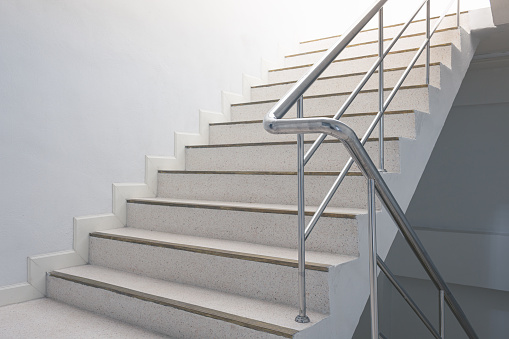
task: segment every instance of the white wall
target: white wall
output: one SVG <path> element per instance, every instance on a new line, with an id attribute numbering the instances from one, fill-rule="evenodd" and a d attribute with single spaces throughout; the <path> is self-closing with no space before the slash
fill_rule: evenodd
<path id="1" fill-rule="evenodd" d="M 172 155 L 174 131 L 196 131 L 198 126 L 198 109 L 220 110 L 220 90 L 241 92 L 241 73 L 260 76 L 261 57 L 277 61 L 287 44 L 298 38 L 304 40 L 342 32 L 373 1 L 303 0 L 214 1 L 198 0 L 183 1 L 159 0 L 2 0 L 0 4 L 0 201 L 0 286 L 26 281 L 26 256 L 70 249 L 72 241 L 72 217 L 111 212 L 111 183 L 116 182 L 143 182 L 144 155 Z M 413 7 L 411 1 L 393 0 L 392 10 L 386 10 L 386 24 L 396 21 L 395 10 Z"/>

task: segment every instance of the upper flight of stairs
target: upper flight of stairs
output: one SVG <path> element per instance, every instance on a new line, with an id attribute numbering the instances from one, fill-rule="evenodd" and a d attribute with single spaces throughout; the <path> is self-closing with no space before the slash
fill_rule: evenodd
<path id="1" fill-rule="evenodd" d="M 92 233 L 90 237 L 89 264 L 50 272 L 47 279 L 47 295 L 53 299 L 177 338 L 348 338 L 352 335 L 368 296 L 365 235 L 366 182 L 354 166 L 306 243 L 307 300 L 311 324 L 300 324 L 293 321 L 298 312 L 297 275 L 297 196 L 295 136 L 272 135 L 264 131 L 261 120 L 271 107 L 336 39 L 327 38 L 299 44 L 294 53 L 285 58 L 285 66 L 268 72 L 269 83 L 251 88 L 251 101 L 231 105 L 231 122 L 210 124 L 210 144 L 186 147 L 185 171 L 159 171 L 157 197 L 127 200 L 127 227 Z M 439 121 L 444 120 L 473 52 L 467 29 L 455 29 L 455 16 L 447 16 L 431 43 L 431 86 L 425 86 L 424 57 L 420 58 L 388 110 L 386 117 L 385 150 L 387 171 L 384 176 L 397 197 L 409 201 L 426 163 L 441 126 Z M 304 96 L 305 116 L 333 116 L 376 58 L 376 29 L 362 32 Z M 306 216 L 308 220 L 325 195 L 349 156 L 337 140 L 327 139 L 306 168 Z M 423 40 L 424 22 L 416 21 L 385 61 L 385 87 L 390 91 Z M 377 111 L 377 73 L 341 119 L 362 136 Z M 377 129 L 365 146 L 376 164 L 378 160 L 378 134 Z M 381 239 L 381 256 L 385 256 L 395 232 Z M 385 37 L 391 38 L 402 26 L 394 25 L 385 30 Z M 308 135 L 305 142 L 307 148 L 316 136 Z M 468 16 L 464 14 L 461 21 L 468 28 Z M 387 221 L 381 212 L 380 225 Z M 439 119 L 429 118 L 436 113 Z"/>

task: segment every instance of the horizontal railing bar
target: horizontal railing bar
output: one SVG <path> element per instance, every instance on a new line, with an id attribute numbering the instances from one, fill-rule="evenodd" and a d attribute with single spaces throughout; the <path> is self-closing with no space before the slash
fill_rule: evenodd
<path id="1" fill-rule="evenodd" d="M 361 81 L 340 108 L 333 118 L 339 120 L 346 111 L 362 89 L 369 80 L 372 75 L 377 69 L 387 55 L 391 50 L 399 38 L 401 37 L 412 21 L 422 8 L 427 0 L 424 0 L 418 8 L 397 35 L 392 39 L 390 44 L 385 50 L 381 57 L 380 56 L 365 75 Z M 305 166 L 322 143 L 326 136 L 325 134 L 322 134 L 313 144 L 310 148 L 306 153 L 304 160 Z"/>
<path id="2" fill-rule="evenodd" d="M 383 260 L 377 255 L 377 263 L 381 270 L 386 275 L 388 279 L 412 309 L 428 329 L 433 335 L 436 339 L 441 339 L 441 336 L 417 305 L 410 296 L 402 286 L 396 279 L 394 275 L 390 270 Z"/>

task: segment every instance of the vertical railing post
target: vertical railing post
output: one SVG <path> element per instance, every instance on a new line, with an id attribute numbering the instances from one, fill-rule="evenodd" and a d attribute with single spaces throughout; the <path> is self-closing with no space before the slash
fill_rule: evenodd
<path id="1" fill-rule="evenodd" d="M 370 281 L 370 296 L 371 318 L 371 335 L 372 339 L 378 339 L 379 334 L 378 325 L 378 309 L 377 286 L 377 262 L 376 225 L 375 187 L 375 180 L 370 178 L 368 181 L 368 222 L 369 244 L 369 259 Z"/>
<path id="2" fill-rule="evenodd" d="M 430 0 L 426 1 L 426 37 L 427 41 L 426 52 L 426 84 L 429 85 L 430 81 Z"/>
<path id="3" fill-rule="evenodd" d="M 461 27 L 460 26 L 460 0 L 457 0 L 457 28 Z"/>
<path id="4" fill-rule="evenodd" d="M 299 304 L 299 314 L 295 319 L 296 322 L 303 323 L 308 323 L 310 320 L 306 314 L 306 300 L 305 265 L 305 214 L 304 191 L 304 134 L 297 134 L 298 169 L 297 173 L 298 181 L 298 282 Z M 303 118 L 303 97 L 301 96 L 297 102 L 297 118 Z"/>
<path id="5" fill-rule="evenodd" d="M 384 115 L 382 113 L 379 123 L 379 157 L 380 163 L 379 167 L 380 171 L 385 172 L 384 161 Z M 384 103 L 384 70 L 383 61 L 381 61 L 379 67 L 379 86 L 378 90 L 379 94 L 379 111 L 383 111 Z M 378 30 L 379 34 L 378 49 L 378 53 L 379 59 L 383 57 L 384 48 L 383 33 L 383 6 L 379 11 L 379 28 Z"/>
<path id="6" fill-rule="evenodd" d="M 445 305 L 444 294 L 444 290 L 440 290 L 439 293 L 439 333 L 441 338 L 444 339 L 445 325 Z"/>

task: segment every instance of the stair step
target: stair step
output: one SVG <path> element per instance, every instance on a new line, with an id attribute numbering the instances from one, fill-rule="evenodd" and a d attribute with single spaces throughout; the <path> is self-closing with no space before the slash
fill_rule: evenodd
<path id="1" fill-rule="evenodd" d="M 127 201 L 127 225 L 134 228 L 185 235 L 259 244 L 276 247 L 297 248 L 296 234 L 297 216 L 297 207 L 293 205 L 258 204 L 250 203 L 152 198 L 150 199 L 132 199 Z M 306 243 L 307 250 L 354 256 L 358 256 L 358 246 L 357 215 L 367 213 L 362 209 L 328 207 L 320 219 Z M 312 206 L 306 206 L 306 223 L 310 220 L 317 208 Z"/>
<path id="2" fill-rule="evenodd" d="M 336 93 L 351 92 L 356 88 L 367 72 L 363 72 L 351 73 L 317 78 L 319 79 L 306 91 L 305 95 L 320 95 Z M 250 101 L 261 101 L 277 99 L 281 98 L 295 85 L 296 81 L 287 81 L 289 82 L 274 83 L 252 87 Z M 413 86 L 422 84 L 426 77 L 425 64 L 415 65 L 404 82 L 404 86 Z M 396 84 L 406 69 L 406 67 L 398 67 L 384 70 L 384 83 L 386 87 L 393 86 Z M 430 71 L 430 84 L 435 87 L 440 88 L 440 63 L 432 63 Z M 363 90 L 369 90 L 378 89 L 378 70 L 370 78 L 363 88 Z"/>
<path id="3" fill-rule="evenodd" d="M 158 196 L 164 198 L 212 200 L 262 203 L 297 204 L 297 172 L 255 172 L 239 171 L 235 172 L 221 171 L 158 171 Z M 329 204 L 333 207 L 343 207 L 366 208 L 366 181 L 360 172 L 349 172 L 345 178 L 339 190 Z M 319 205 L 333 184 L 340 172 L 307 172 L 306 183 L 306 205 Z"/>
<path id="4" fill-rule="evenodd" d="M 208 288 L 215 290 L 298 307 L 297 262 L 297 249 L 281 248 L 249 243 L 158 232 L 132 228 L 121 228 L 113 230 L 92 233 L 90 245 L 90 263 L 158 279 Z M 308 285 L 308 308 L 324 313 L 329 313 L 328 291 L 328 273 L 330 266 L 337 266 L 355 259 L 356 257 L 320 252 L 307 251 L 306 255 L 307 261 L 306 265 Z"/>
<path id="5" fill-rule="evenodd" d="M 265 131 L 262 124 L 263 120 L 253 120 L 249 121 L 241 121 L 210 124 L 209 135 L 209 145 L 245 143 L 273 142 L 286 141 L 295 141 L 297 136 L 289 134 L 272 134 Z M 384 136 L 389 137 L 398 137 L 415 138 L 415 112 L 411 110 L 403 111 L 389 111 L 384 113 Z M 352 114 L 342 115 L 340 121 L 346 124 L 356 132 L 360 138 L 363 136 L 377 114 L 377 112 L 369 112 L 371 113 Z M 318 134 L 305 134 L 305 140 L 316 140 Z M 378 138 L 379 129 L 375 128 L 372 133 L 371 137 Z M 330 115 L 324 117 L 331 118 L 334 116 Z M 332 136 L 327 138 L 333 140 Z"/>
<path id="6" fill-rule="evenodd" d="M 215 171 L 295 171 L 297 155 L 296 141 L 280 141 L 272 142 L 225 144 L 193 146 L 186 147 L 186 169 L 192 171 L 202 171 L 206 170 Z M 344 146 L 337 140 L 330 140 L 326 139 L 306 166 L 306 170 L 313 171 L 337 171 L 343 168 L 350 156 Z M 385 162 L 386 171 L 399 172 L 399 138 L 389 137 L 384 138 Z M 378 164 L 379 154 L 379 147 L 378 138 L 369 138 L 365 145 L 366 149 L 376 164 Z M 314 140 L 307 140 L 304 144 L 305 151 L 310 148 Z M 355 163 L 351 169 L 357 170 Z"/>
<path id="7" fill-rule="evenodd" d="M 341 59 L 345 59 L 355 57 L 362 55 L 378 54 L 378 39 L 372 41 L 355 44 L 356 43 L 351 44 L 341 52 L 338 58 Z M 324 56 L 327 49 L 320 49 L 316 50 L 285 56 L 284 67 L 291 67 L 306 64 L 313 64 L 319 60 Z M 398 51 L 419 48 L 425 40 L 425 32 L 422 32 L 409 35 L 402 36 L 394 46 L 391 51 Z M 459 33 L 458 28 L 454 27 L 437 30 L 431 40 L 431 44 L 436 45 L 447 43 L 459 44 Z M 391 43 L 391 39 L 385 39 L 384 43 L 384 47 L 388 47 Z"/>
<path id="8" fill-rule="evenodd" d="M 361 55 L 349 58 L 340 58 L 332 62 L 328 68 L 322 73 L 321 77 L 334 76 L 362 72 L 367 72 L 378 59 L 378 54 L 373 54 Z M 292 81 L 297 81 L 309 71 L 309 69 L 313 64 L 309 63 L 291 67 L 286 67 L 269 70 L 268 77 L 268 84 Z M 384 61 L 384 68 L 391 69 L 403 67 L 407 67 L 419 48 L 412 48 L 410 49 L 389 52 Z M 441 63 L 450 68 L 451 66 L 451 53 L 452 43 L 443 43 L 445 44 L 431 45 L 431 58 L 430 63 Z M 415 64 L 425 64 L 426 53 L 423 52 Z"/>
<path id="9" fill-rule="evenodd" d="M 300 42 L 294 54 L 323 49 L 328 49 L 342 36 L 340 35 L 329 36 L 329 37 L 313 39 L 311 40 Z M 378 28 L 372 28 L 370 29 L 366 29 L 362 31 L 352 40 L 351 44 L 355 44 L 373 41 L 378 41 Z M 425 19 L 420 19 L 418 20 L 414 20 L 407 28 L 404 33 L 404 35 L 411 35 L 417 33 L 421 33 L 426 31 L 426 24 Z M 384 38 L 393 38 L 399 33 L 404 25 L 403 23 L 402 23 L 385 26 L 383 32 Z M 456 14 L 448 14 L 444 19 L 440 25 L 440 29 L 444 29 L 454 27 L 456 27 Z M 439 17 L 434 17 L 430 19 L 431 27 L 433 28 Z M 468 12 L 462 12 L 462 22 L 465 22 L 466 14 Z"/>
<path id="10" fill-rule="evenodd" d="M 387 109 L 392 111 L 407 110 L 411 109 L 424 112 L 428 112 L 429 107 L 428 96 L 428 85 L 402 86 Z M 351 92 L 338 93 L 321 95 L 314 95 L 304 96 L 304 116 L 318 116 L 335 115 L 342 105 L 350 96 Z M 235 104 L 231 105 L 232 121 L 261 120 L 279 100 L 266 100 Z M 359 93 L 346 112 L 347 114 L 371 112 L 378 111 L 378 90 L 364 90 Z M 284 117 L 288 118 L 296 116 L 295 104 Z M 386 98 L 392 89 L 392 88 L 384 88 L 384 94 Z"/>
<path id="11" fill-rule="evenodd" d="M 316 324 L 328 316 L 321 313 L 310 311 L 311 324 L 300 324 L 295 322 L 296 308 L 288 306 L 187 285 L 175 283 L 139 276 L 134 274 L 91 265 L 85 265 L 51 272 L 48 278 L 48 295 L 52 298 L 69 304 L 174 337 L 259 338 L 293 337 L 298 332 Z"/>

